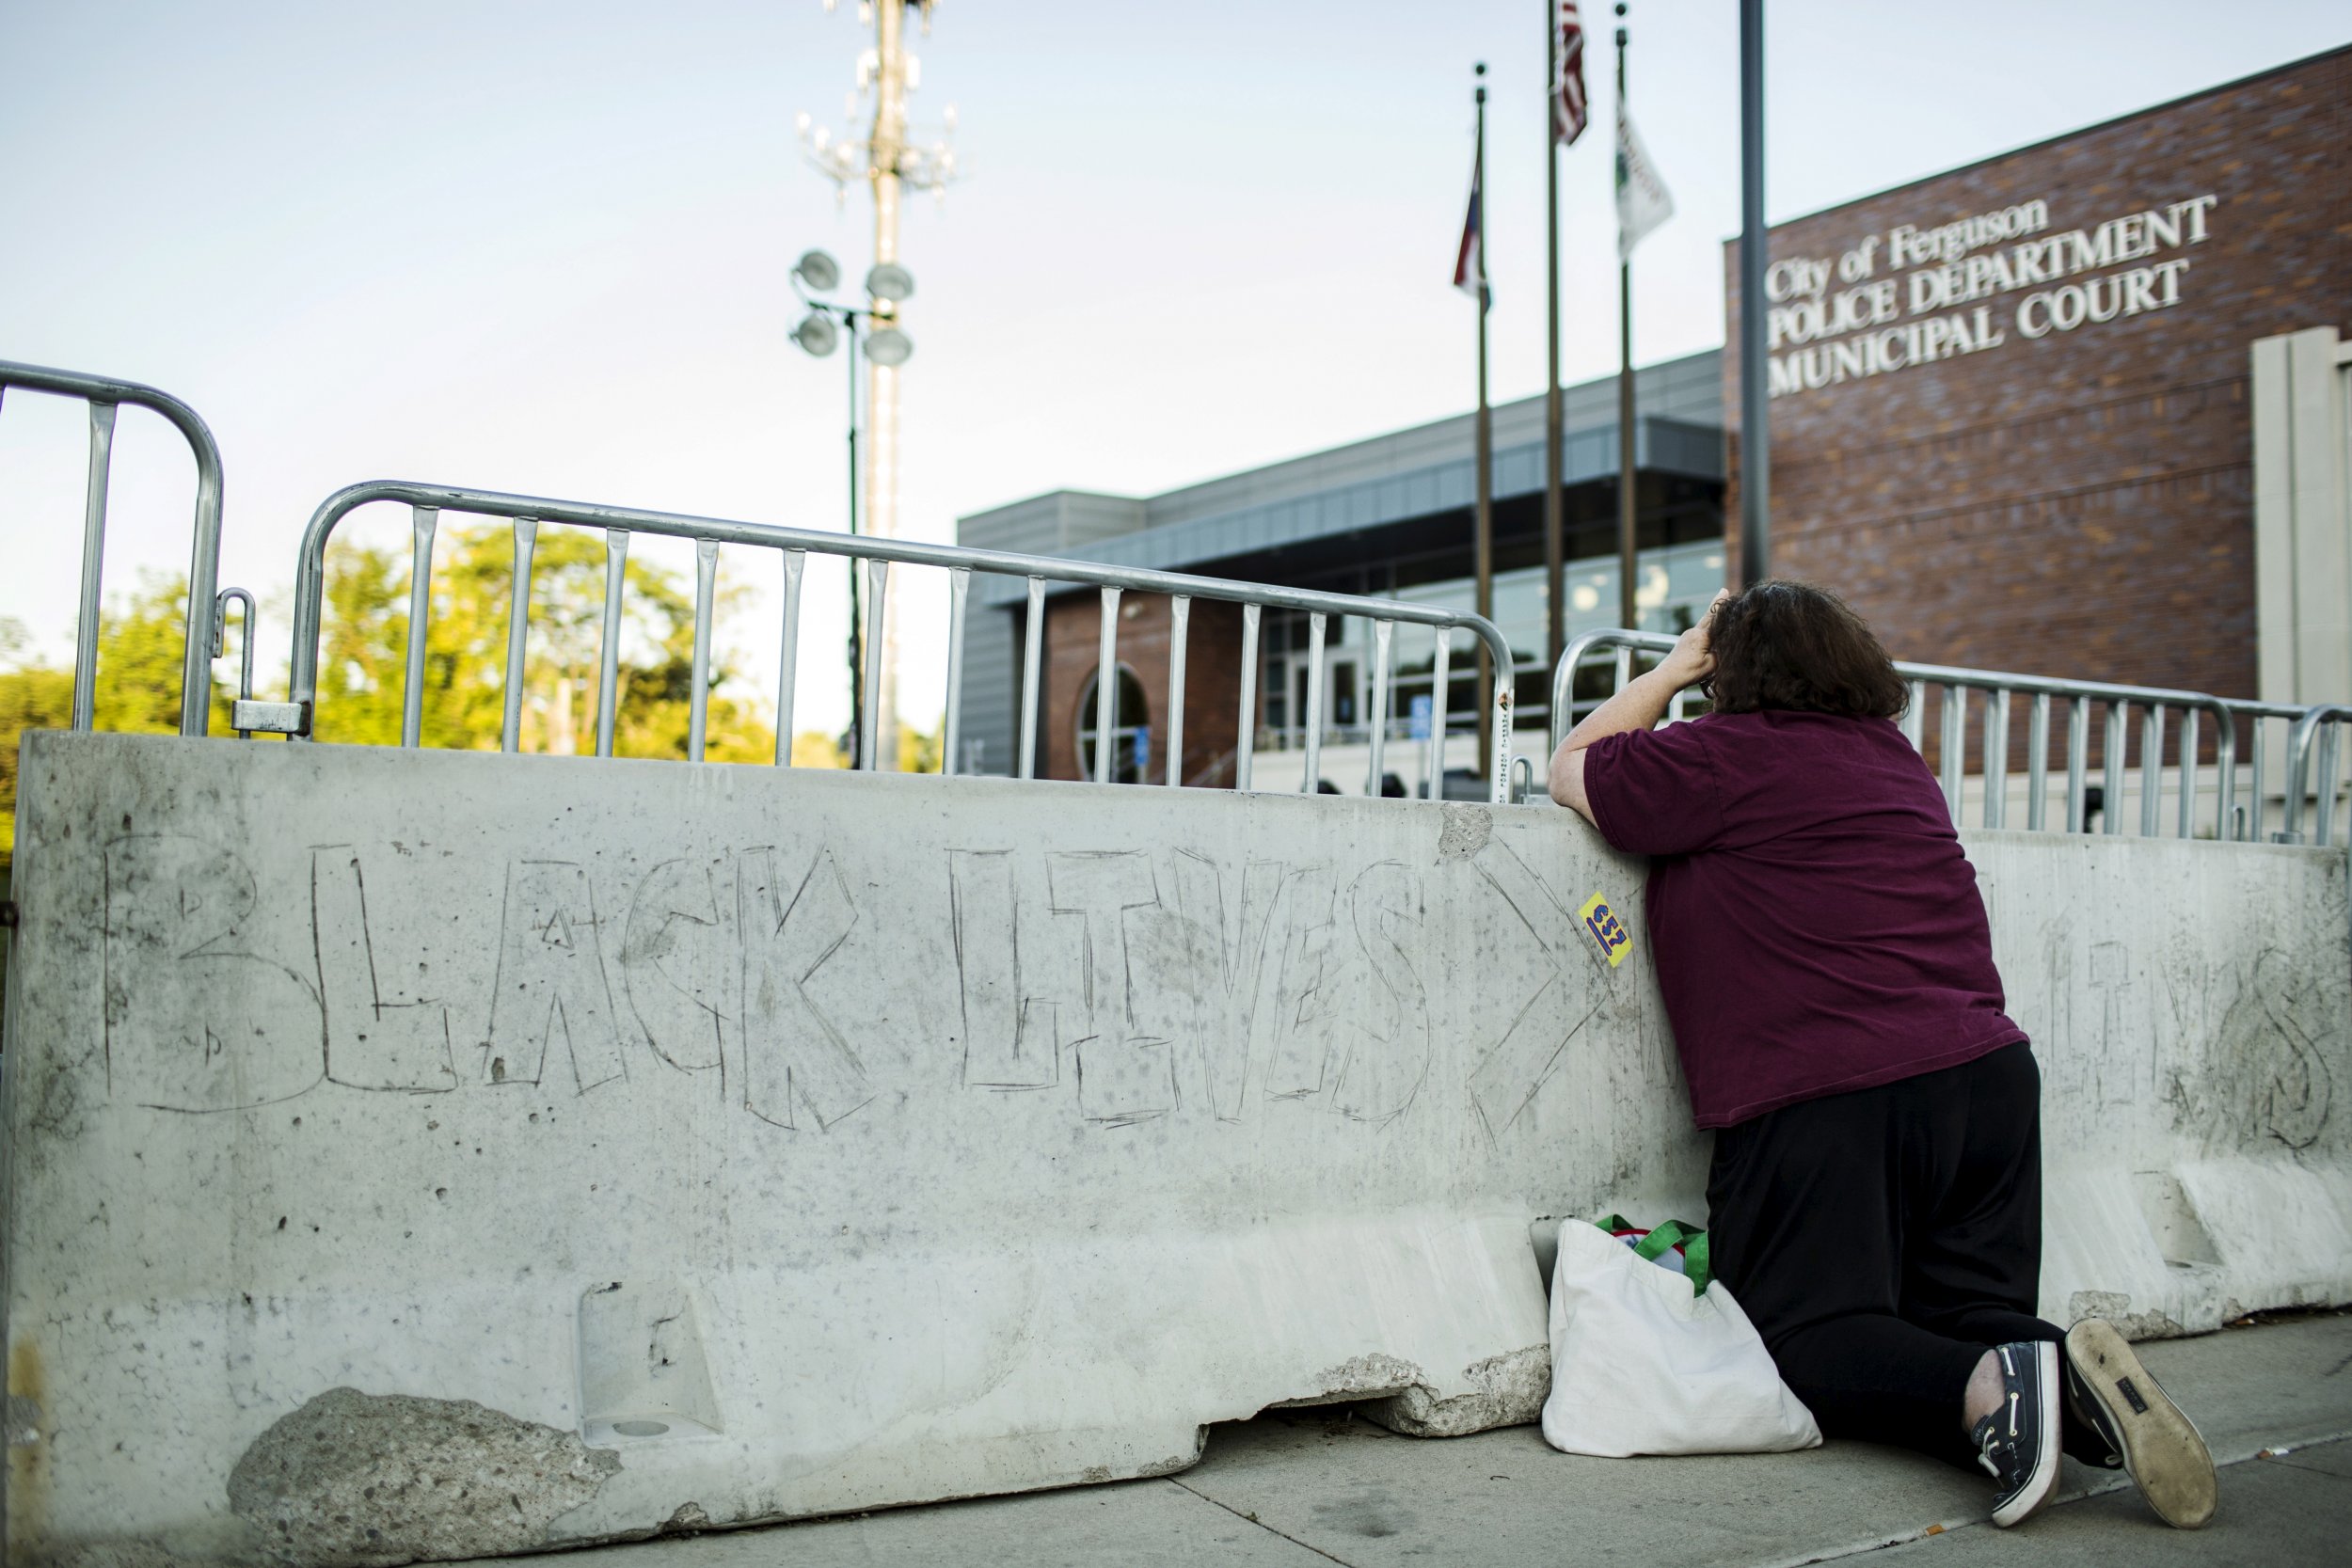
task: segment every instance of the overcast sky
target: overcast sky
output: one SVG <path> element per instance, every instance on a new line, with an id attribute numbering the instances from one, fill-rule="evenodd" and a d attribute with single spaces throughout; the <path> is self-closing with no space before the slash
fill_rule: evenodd
<path id="1" fill-rule="evenodd" d="M 330 3 L 0 4 L 0 356 L 151 381 L 192 402 L 219 436 L 229 477 L 223 578 L 264 594 L 263 685 L 282 684 L 294 540 L 316 501 L 347 482 L 393 476 L 836 529 L 845 513 L 843 366 L 800 354 L 787 269 L 804 246 L 831 247 L 855 277 L 869 260 L 870 207 L 804 166 L 793 138 L 799 110 L 839 130 L 861 35 L 851 4 L 829 17 L 818 0 Z M 909 310 L 902 490 L 909 531 L 947 541 L 956 515 L 1060 485 L 1144 494 L 1462 410 L 1472 400 L 1472 307 L 1448 287 L 1470 161 L 1470 64 L 1490 62 L 1488 242 L 1497 401 L 1542 388 L 1543 0 L 1196 0 L 1158 8 L 1054 0 L 946 0 L 921 55 L 918 126 L 955 103 L 967 177 L 941 204 L 910 202 L 903 250 L 919 290 Z M 2001 13 L 1849 0 L 1772 0 L 1768 83 L 1771 214 L 1793 216 L 2346 42 L 2352 15 L 2321 0 L 2060 0 Z M 1635 351 L 1644 363 L 1721 342 L 1721 242 L 1739 227 L 1734 0 L 1635 0 L 1630 103 L 1679 210 L 1637 256 Z M 85 423 L 77 406 L 19 394 L 0 413 L 1 611 L 61 646 L 75 585 Z M 1566 380 L 1615 367 L 1608 7 L 1590 6 L 1595 132 L 1563 157 Z M 149 563 L 184 570 L 189 467 L 159 422 L 122 417 L 108 584 Z M 837 578 L 813 578 L 801 722 L 839 723 Z M 927 724 L 938 706 L 937 594 L 910 594 L 908 716 Z M 734 628 L 757 696 L 772 685 L 774 639 L 765 608 Z M 723 570 L 766 593 L 775 563 L 730 551 Z"/>

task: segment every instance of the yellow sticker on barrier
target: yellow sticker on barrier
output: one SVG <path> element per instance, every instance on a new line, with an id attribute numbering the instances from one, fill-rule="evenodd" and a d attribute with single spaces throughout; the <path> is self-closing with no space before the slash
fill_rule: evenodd
<path id="1" fill-rule="evenodd" d="M 1579 917 L 1585 930 L 1596 941 L 1611 968 L 1618 967 L 1632 949 L 1632 937 L 1602 894 L 1595 893 L 1580 909 Z"/>

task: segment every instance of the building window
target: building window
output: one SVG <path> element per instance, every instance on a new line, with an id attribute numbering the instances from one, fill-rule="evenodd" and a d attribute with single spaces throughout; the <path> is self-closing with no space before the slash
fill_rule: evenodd
<path id="1" fill-rule="evenodd" d="M 1130 667 L 1122 663 L 1116 670 L 1110 778 L 1115 783 L 1135 784 L 1143 781 L 1151 742 L 1149 711 L 1142 685 Z M 1076 750 L 1080 777 L 1089 780 L 1095 778 L 1099 683 L 1099 675 L 1090 675 L 1081 692 L 1076 717 Z"/>

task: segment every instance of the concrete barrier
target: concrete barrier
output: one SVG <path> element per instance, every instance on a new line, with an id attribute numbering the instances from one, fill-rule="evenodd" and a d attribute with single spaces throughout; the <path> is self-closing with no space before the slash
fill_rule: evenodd
<path id="1" fill-rule="evenodd" d="M 1552 810 L 41 734 L 24 747 L 6 1077 L 9 1560 L 134 1541 L 193 1557 L 395 1562 L 1174 1471 L 1199 1457 L 1205 1425 L 1282 1403 L 1354 1398 L 1403 1431 L 1444 1435 L 1534 1418 L 1549 1379 L 1534 1219 L 1605 1209 L 1696 1214 L 1703 1173 L 1641 932 L 1641 867 Z M 2148 1332 L 2204 1327 L 2244 1306 L 2352 1298 L 2346 1137 L 2330 1088 L 2352 1067 L 2344 859 L 2318 849 L 1976 835 L 2017 1017 L 2037 1035 L 2049 1087 L 2052 1311 L 2095 1303 Z M 1597 895 L 1633 935 L 1613 966 L 1583 916 Z"/>

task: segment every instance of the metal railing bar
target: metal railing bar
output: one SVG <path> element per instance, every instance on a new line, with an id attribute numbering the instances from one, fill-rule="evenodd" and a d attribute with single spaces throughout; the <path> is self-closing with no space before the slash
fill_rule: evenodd
<path id="1" fill-rule="evenodd" d="M 501 750 L 511 754 L 518 750 L 526 665 L 528 615 L 531 594 L 532 562 L 535 546 L 537 519 L 519 515 L 513 520 L 514 551 L 510 590 L 508 645 Z"/>
<path id="2" fill-rule="evenodd" d="M 1170 598 L 1170 610 L 1168 736 L 1166 740 L 1166 784 L 1171 787 L 1183 787 L 1184 734 L 1188 626 L 1191 601 L 1189 595 L 1178 594 Z"/>
<path id="3" fill-rule="evenodd" d="M 1927 689 L 1925 682 L 1914 680 L 1906 683 L 1909 694 L 1905 708 L 1899 721 L 1900 732 L 1917 752 L 1924 753 L 1924 711 Z"/>
<path id="4" fill-rule="evenodd" d="M 183 636 L 180 734 L 199 737 L 208 733 L 211 711 L 209 641 L 206 635 L 216 596 L 224 475 L 218 448 L 208 427 L 188 404 L 158 388 L 135 382 L 10 361 L 0 361 L 0 388 L 12 388 L 82 399 L 88 403 L 144 407 L 170 421 L 189 446 L 198 471 Z M 85 614 L 91 639 L 97 631 L 96 614 Z"/>
<path id="5" fill-rule="evenodd" d="M 1039 711 L 1041 698 L 1041 640 L 1043 626 L 1044 578 L 1033 575 L 1027 581 L 1025 626 L 1024 667 L 1021 704 L 1021 739 L 1017 776 L 1025 781 L 1034 778 Z"/>
<path id="6" fill-rule="evenodd" d="M 867 583 L 862 700 L 857 738 L 858 767 L 869 772 L 876 769 L 886 619 L 886 599 L 891 556 L 868 556 L 865 561 Z"/>
<path id="7" fill-rule="evenodd" d="M 2199 712 L 2194 707 L 2185 710 L 2182 717 L 2180 748 L 2178 755 L 2180 792 L 2177 836 L 2185 840 L 2193 836 L 2193 821 L 2196 798 L 2199 745 Z M 2227 819 L 2224 814 L 2217 818 L 2217 839 L 2226 838 Z"/>
<path id="8" fill-rule="evenodd" d="M 2090 698 L 2077 696 L 2069 705 L 2067 749 L 2067 832 L 2074 833 L 2084 832 L 2087 823 L 2087 761 Z"/>
<path id="9" fill-rule="evenodd" d="M 1325 671 L 1324 657 L 1327 619 L 1320 612 L 1310 615 L 1310 635 L 1304 768 L 1300 788 L 1303 793 L 1313 794 L 1318 790 L 1324 698 Z"/>
<path id="10" fill-rule="evenodd" d="M 2101 807 L 2098 811 L 2098 830 L 2110 838 L 2124 832 L 2124 738 L 2131 725 L 2131 703 L 2107 703 L 2107 742 L 2104 746 L 2098 792 Z"/>
<path id="11" fill-rule="evenodd" d="M 626 573 L 629 538 L 628 530 L 612 529 L 605 532 L 606 581 L 600 641 L 596 710 L 596 754 L 600 757 L 611 757 L 614 751 L 619 696 L 618 664 L 625 607 Z"/>
<path id="12" fill-rule="evenodd" d="M 438 511 L 430 507 L 416 507 L 412 509 L 412 551 L 407 642 L 405 650 L 401 746 L 409 750 L 420 747 L 431 615 L 431 576 Z"/>
<path id="13" fill-rule="evenodd" d="M 1433 801 L 1442 800 L 1450 684 L 1451 637 L 1447 630 L 1437 631 L 1433 665 L 1432 709 L 1427 786 L 1427 798 Z"/>
<path id="14" fill-rule="evenodd" d="M 2044 693 L 2034 693 L 2029 704 L 2027 759 L 2027 826 L 2029 831 L 2042 832 L 2046 825 L 2048 753 L 2049 697 Z"/>
<path id="15" fill-rule="evenodd" d="M 102 614 L 102 579 L 112 444 L 118 409 L 114 403 L 93 400 L 88 404 L 89 433 L 83 550 L 75 634 L 76 641 L 71 724 L 72 730 L 86 732 L 93 728 L 96 670 Z M 209 661 L 205 687 L 209 695 Z M 191 613 L 197 601 L 190 599 Z"/>
<path id="16" fill-rule="evenodd" d="M 957 568 L 950 573 L 948 643 L 940 771 L 943 776 L 954 776 L 958 771 L 958 760 L 961 738 L 961 699 L 963 670 L 964 641 L 971 573 L 969 568 Z"/>
<path id="17" fill-rule="evenodd" d="M 2140 836 L 2154 837 L 2160 833 L 2164 749 L 2166 744 L 2167 710 L 2163 705 L 2149 705 L 2142 720 L 2140 778 L 2141 805 Z"/>
<path id="18" fill-rule="evenodd" d="M 1963 822 L 1963 803 L 1967 701 L 1963 688 L 1947 684 L 1942 688 L 1939 758 L 1942 788 L 1946 797 L 1949 817 L 1956 828 Z"/>
<path id="19" fill-rule="evenodd" d="M 1987 707 L 1983 743 L 1983 770 L 1985 794 L 1982 816 L 1983 825 L 1989 829 L 2002 829 L 2006 826 L 2007 781 L 2010 741 L 2010 693 L 2004 689 L 1993 693 Z"/>
<path id="20" fill-rule="evenodd" d="M 1390 718 L 1390 690 L 1393 624 L 1380 620 L 1372 625 L 1374 649 L 1368 771 L 1365 795 L 1376 799 L 1383 793 L 1385 747 Z"/>
<path id="21" fill-rule="evenodd" d="M 1121 591 L 1114 586 L 1100 589 L 1100 617 L 1095 725 L 1094 783 L 1104 784 L 1111 783 L 1118 687 L 1117 640 L 1119 609 Z"/>
<path id="22" fill-rule="evenodd" d="M 1235 754 L 1235 790 L 1242 793 L 1251 790 L 1257 719 L 1257 688 L 1262 606 L 1245 603 L 1242 613 L 1243 632 Z"/>
<path id="23" fill-rule="evenodd" d="M 781 767 L 792 767 L 800 605 L 806 558 L 804 550 L 784 550 L 783 555 L 783 594 L 775 750 L 775 765 Z"/>
<path id="24" fill-rule="evenodd" d="M 2249 740 L 2252 753 L 2250 761 L 2251 779 L 2250 789 L 2252 800 L 2246 840 L 2256 843 L 2265 842 L 2265 818 L 2266 798 L 2265 774 L 2266 758 L 2264 732 L 2265 718 L 2256 713 L 2249 719 Z"/>
<path id="25" fill-rule="evenodd" d="M 691 673 L 688 761 L 704 761 L 706 748 L 709 677 L 710 645 L 713 633 L 716 568 L 718 563 L 719 543 L 708 539 L 696 542 L 696 592 Z"/>
<path id="26" fill-rule="evenodd" d="M 2339 779 L 2339 743 L 2342 732 L 2342 724 L 2328 724 L 2322 728 L 2318 746 L 2317 767 L 2315 843 L 2325 847 L 2332 843 L 2334 809 Z"/>
<path id="27" fill-rule="evenodd" d="M 2217 773 L 2219 789 L 2217 804 L 2217 841 L 2228 841 L 2233 832 L 2235 813 L 2235 725 L 2230 714 L 2224 712 L 2218 716 L 2217 740 Z M 2185 718 L 2184 732 L 2193 743 L 2196 731 L 2195 722 Z"/>

